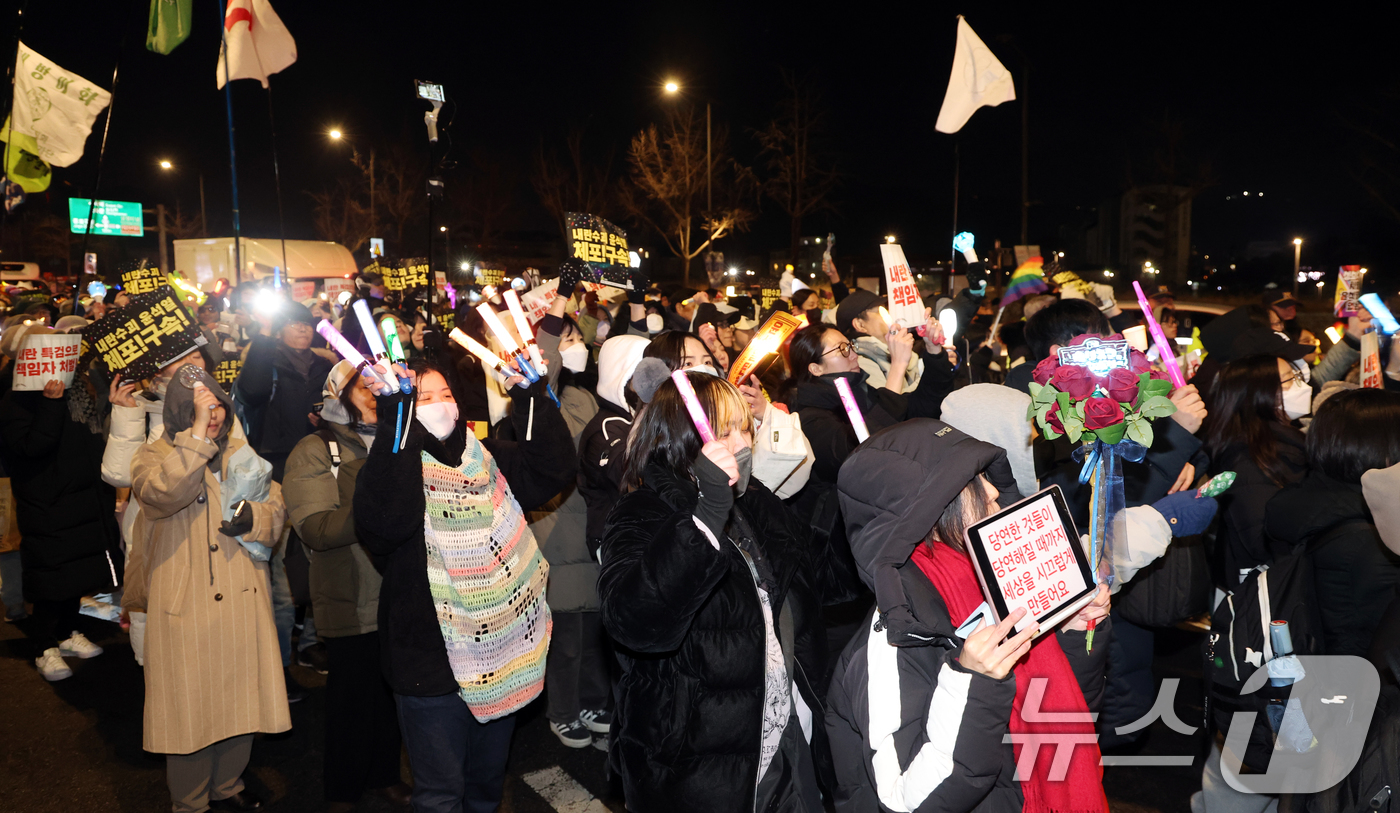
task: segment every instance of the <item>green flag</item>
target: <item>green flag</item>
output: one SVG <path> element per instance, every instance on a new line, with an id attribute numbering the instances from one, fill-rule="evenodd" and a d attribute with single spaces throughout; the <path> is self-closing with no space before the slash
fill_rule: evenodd
<path id="1" fill-rule="evenodd" d="M 30 194 L 44 191 L 49 187 L 51 179 L 51 168 L 49 164 L 37 156 L 38 146 L 33 137 L 17 133 L 11 133 L 8 118 L 0 132 L 0 153 L 3 157 L 3 166 L 0 170 L 14 183 Z"/>
<path id="2" fill-rule="evenodd" d="M 188 37 L 191 24 L 192 0 L 151 0 L 147 40 L 145 45 L 149 50 L 162 54 L 168 54 Z"/>

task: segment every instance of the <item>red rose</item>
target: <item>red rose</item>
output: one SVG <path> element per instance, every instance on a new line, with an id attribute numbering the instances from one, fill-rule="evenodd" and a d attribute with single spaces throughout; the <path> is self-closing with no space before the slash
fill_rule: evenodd
<path id="1" fill-rule="evenodd" d="M 1046 424 L 1061 435 L 1065 434 L 1065 430 L 1061 422 L 1058 414 L 1060 409 L 1058 402 L 1056 402 L 1047 413 L 1046 420 Z"/>
<path id="2" fill-rule="evenodd" d="M 1171 377 L 1169 373 L 1164 370 L 1160 370 L 1154 367 L 1150 371 L 1150 380 L 1156 380 L 1171 381 Z"/>
<path id="3" fill-rule="evenodd" d="M 1059 365 L 1056 355 L 1052 354 L 1039 362 L 1034 368 L 1032 377 L 1034 382 L 1043 385 L 1049 382 L 1052 376 Z"/>
<path id="4" fill-rule="evenodd" d="M 1134 348 L 1130 349 L 1130 364 L 1129 369 L 1135 374 L 1151 371 L 1151 364 L 1143 353 Z"/>
<path id="5" fill-rule="evenodd" d="M 1096 430 L 1122 423 L 1124 419 L 1124 415 L 1118 403 L 1108 397 L 1091 397 L 1085 401 L 1083 407 L 1085 428 L 1089 430 Z"/>
<path id="6" fill-rule="evenodd" d="M 1105 388 L 1110 399 L 1130 405 L 1134 403 L 1138 395 L 1139 379 L 1138 375 L 1126 369 L 1118 368 L 1110 371 L 1105 382 Z"/>
<path id="7" fill-rule="evenodd" d="M 1089 334 L 1080 334 L 1072 339 L 1067 346 L 1074 347 L 1085 343 L 1090 339 L 1101 339 L 1102 337 L 1097 334 L 1087 333 Z"/>
<path id="8" fill-rule="evenodd" d="M 1057 368 L 1049 381 L 1058 391 L 1066 393 L 1075 400 L 1081 400 L 1091 396 L 1098 383 L 1098 378 L 1086 368 L 1072 365 L 1065 365 Z"/>

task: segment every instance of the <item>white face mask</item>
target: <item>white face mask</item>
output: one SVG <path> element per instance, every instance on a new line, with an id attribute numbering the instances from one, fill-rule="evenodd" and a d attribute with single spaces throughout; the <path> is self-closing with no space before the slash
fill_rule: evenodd
<path id="1" fill-rule="evenodd" d="M 452 402 L 438 402 L 417 406 L 415 412 L 416 419 L 435 437 L 441 440 L 445 440 L 454 431 L 459 415 L 457 404 Z"/>
<path id="2" fill-rule="evenodd" d="M 1312 391 L 1310 387 L 1296 383 L 1282 393 L 1284 412 L 1290 420 L 1296 420 L 1311 412 Z"/>
<path id="3" fill-rule="evenodd" d="M 560 351 L 563 366 L 572 372 L 579 373 L 585 369 L 588 358 L 588 349 L 586 345 L 578 343 Z"/>
<path id="4" fill-rule="evenodd" d="M 701 372 L 716 377 L 720 377 L 718 372 L 712 365 L 705 365 L 696 365 L 685 369 L 689 371 Z"/>

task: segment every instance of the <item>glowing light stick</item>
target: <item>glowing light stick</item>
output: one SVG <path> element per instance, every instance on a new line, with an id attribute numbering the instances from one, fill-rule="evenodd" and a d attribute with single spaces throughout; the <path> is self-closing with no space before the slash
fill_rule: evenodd
<path id="1" fill-rule="evenodd" d="M 544 369 L 544 363 L 543 358 L 523 309 L 516 291 L 512 289 L 506 291 L 503 295 L 517 330 L 529 353 L 531 360 L 537 369 Z"/>
<path id="2" fill-rule="evenodd" d="M 869 432 L 848 380 L 844 378 L 837 378 L 835 384 L 846 412 L 853 426 L 858 442 L 864 442 L 869 436 Z"/>
<path id="3" fill-rule="evenodd" d="M 449 335 L 450 338 L 480 360 L 492 366 L 496 373 L 505 378 L 515 375 L 515 371 L 510 368 L 508 364 L 500 359 L 495 353 L 466 334 L 459 328 L 453 328 Z M 526 389 L 529 385 L 523 381 L 516 385 Z"/>
<path id="4" fill-rule="evenodd" d="M 938 320 L 943 330 L 944 336 L 943 346 L 949 348 L 954 347 L 954 342 L 953 337 L 957 330 L 958 326 L 957 312 L 953 309 L 949 307 L 942 310 L 938 316 Z"/>
<path id="5" fill-rule="evenodd" d="M 1171 346 L 1160 325 L 1153 315 L 1151 307 L 1138 281 L 1134 279 L 1132 283 L 1145 320 L 1166 370 L 1175 388 L 1184 387 L 1186 383 Z"/>
<path id="6" fill-rule="evenodd" d="M 351 362 L 364 375 L 369 377 L 381 386 L 390 386 L 381 374 L 371 364 L 329 321 L 322 319 L 316 327 L 317 332 L 333 347 L 342 358 Z"/>
<path id="7" fill-rule="evenodd" d="M 392 317 L 386 317 L 381 320 L 381 327 L 387 344 L 388 356 L 391 362 L 402 363 L 405 359 L 400 338 L 397 332 L 396 323 Z"/>
<path id="8" fill-rule="evenodd" d="M 364 335 L 376 362 L 383 361 L 387 364 L 390 361 L 383 339 L 374 323 L 366 300 L 360 299 L 355 302 L 352 308 L 358 319 Z M 405 395 L 412 391 L 411 382 L 406 378 L 398 377 L 398 387 Z"/>
<path id="9" fill-rule="evenodd" d="M 483 303 L 477 307 L 478 312 L 506 351 L 516 360 L 522 374 L 532 383 L 539 380 L 539 375 L 529 363 L 513 338 L 499 319 L 495 311 L 488 303 Z"/>
<path id="10" fill-rule="evenodd" d="M 704 443 L 709 443 L 716 439 L 714 432 L 693 388 L 684 370 L 677 370 L 672 373 L 671 377 L 689 412 L 696 429 Z"/>

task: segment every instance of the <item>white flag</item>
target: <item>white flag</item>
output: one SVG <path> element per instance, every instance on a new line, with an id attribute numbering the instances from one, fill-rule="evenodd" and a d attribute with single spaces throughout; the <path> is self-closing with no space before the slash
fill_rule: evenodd
<path id="1" fill-rule="evenodd" d="M 958 19 L 957 41 L 952 69 L 944 101 L 934 129 L 940 132 L 953 133 L 961 129 L 976 110 L 983 106 L 995 106 L 1016 98 L 1011 74 L 990 51 L 960 15 Z"/>
<path id="2" fill-rule="evenodd" d="M 295 41 L 267 0 L 230 0 L 227 6 L 224 27 L 224 40 L 221 47 L 216 73 L 217 88 L 223 89 L 225 82 L 225 48 L 227 48 L 227 65 L 233 79 L 258 79 L 264 88 L 268 87 L 268 76 L 286 68 L 297 60 Z"/>
<path id="3" fill-rule="evenodd" d="M 65 70 L 20 42 L 16 58 L 12 128 L 13 132 L 33 137 L 38 148 L 37 156 L 54 166 L 65 167 L 79 161 L 96 117 L 110 102 L 111 94 L 85 79 Z"/>

